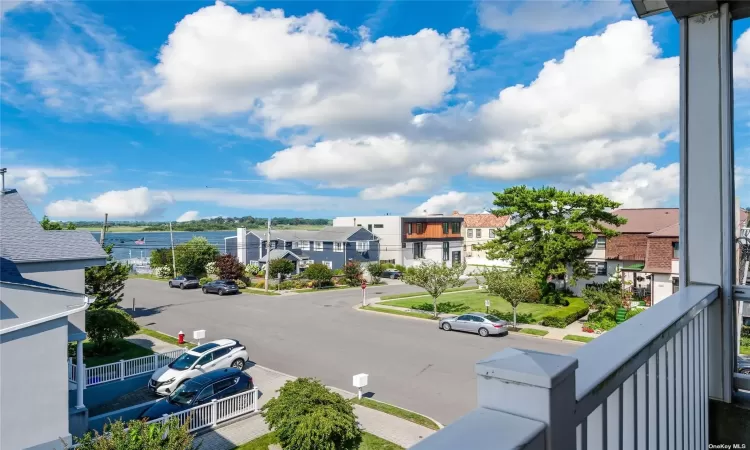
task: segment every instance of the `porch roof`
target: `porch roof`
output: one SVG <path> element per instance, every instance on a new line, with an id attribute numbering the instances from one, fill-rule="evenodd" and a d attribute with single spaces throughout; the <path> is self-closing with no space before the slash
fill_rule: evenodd
<path id="1" fill-rule="evenodd" d="M 635 263 L 637 264 L 632 264 L 621 268 L 622 271 L 633 271 L 638 272 L 643 270 L 646 264 L 642 263 Z"/>

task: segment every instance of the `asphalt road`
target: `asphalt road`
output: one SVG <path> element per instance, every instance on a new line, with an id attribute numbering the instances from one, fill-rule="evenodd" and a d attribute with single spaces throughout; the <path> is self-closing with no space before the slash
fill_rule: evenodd
<path id="1" fill-rule="evenodd" d="M 354 310 L 353 306 L 361 302 L 361 289 L 356 289 L 284 296 L 267 296 L 243 294 L 233 296 L 203 295 L 200 290 L 169 289 L 167 283 L 141 279 L 131 279 L 126 282 L 124 306 L 129 312 L 135 297 L 134 315 L 139 324 L 175 336 L 182 330 L 190 338 L 193 330 L 205 329 L 207 340 L 228 337 L 237 339 L 247 346 L 250 358 L 255 363 L 296 376 L 318 378 L 328 385 L 352 391 L 352 376 L 358 373 L 369 373 L 369 385 L 366 390 L 373 393 L 374 398 L 428 415 L 445 424 L 452 422 L 476 406 L 475 362 L 507 347 L 512 347 L 564 354 L 573 352 L 580 345 L 517 335 L 482 338 L 475 335 L 439 330 L 436 323 Z M 406 285 L 368 287 L 368 297 L 420 290 Z"/>

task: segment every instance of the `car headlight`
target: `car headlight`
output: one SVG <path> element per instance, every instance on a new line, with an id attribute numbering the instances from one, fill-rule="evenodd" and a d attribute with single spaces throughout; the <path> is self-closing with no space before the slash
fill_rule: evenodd
<path id="1" fill-rule="evenodd" d="M 162 383 L 166 385 L 166 384 L 170 384 L 174 382 L 176 379 L 176 377 L 174 377 L 170 379 L 163 382 Z"/>

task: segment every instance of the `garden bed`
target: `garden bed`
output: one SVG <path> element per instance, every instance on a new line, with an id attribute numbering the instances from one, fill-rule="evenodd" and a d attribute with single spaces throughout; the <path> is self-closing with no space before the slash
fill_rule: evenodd
<path id="1" fill-rule="evenodd" d="M 87 367 L 92 367 L 107 364 L 124 360 L 136 358 L 153 354 L 153 351 L 130 342 L 124 339 L 114 341 L 110 350 L 105 354 L 96 354 L 93 343 L 87 340 L 83 342 L 84 362 Z M 75 350 L 69 355 L 76 360 Z M 72 348 L 75 349 L 74 345 Z"/>
<path id="2" fill-rule="evenodd" d="M 432 314 L 424 313 L 413 311 L 407 311 L 395 309 L 387 308 L 383 308 L 375 306 L 365 306 L 358 308 L 363 310 L 389 314 L 403 316 L 419 318 L 421 319 L 436 320 L 436 318 Z"/>
<path id="3" fill-rule="evenodd" d="M 563 340 L 575 341 L 580 342 L 586 343 L 591 341 L 596 338 L 583 336 L 575 335 L 567 335 L 563 337 Z"/>
<path id="4" fill-rule="evenodd" d="M 366 432 L 362 432 L 362 440 L 357 450 L 403 450 L 403 448 L 395 444 Z M 271 432 L 255 439 L 247 443 L 235 448 L 235 450 L 268 450 L 268 447 L 273 444 L 278 444 L 279 440 L 275 434 Z"/>

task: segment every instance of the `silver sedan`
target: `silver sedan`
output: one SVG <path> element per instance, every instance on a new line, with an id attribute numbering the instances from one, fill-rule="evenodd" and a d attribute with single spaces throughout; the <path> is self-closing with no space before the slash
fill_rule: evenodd
<path id="1" fill-rule="evenodd" d="M 483 337 L 490 335 L 508 334 L 508 322 L 492 315 L 481 313 L 470 313 L 459 316 L 441 319 L 438 326 L 445 331 L 462 331 L 476 333 Z"/>

